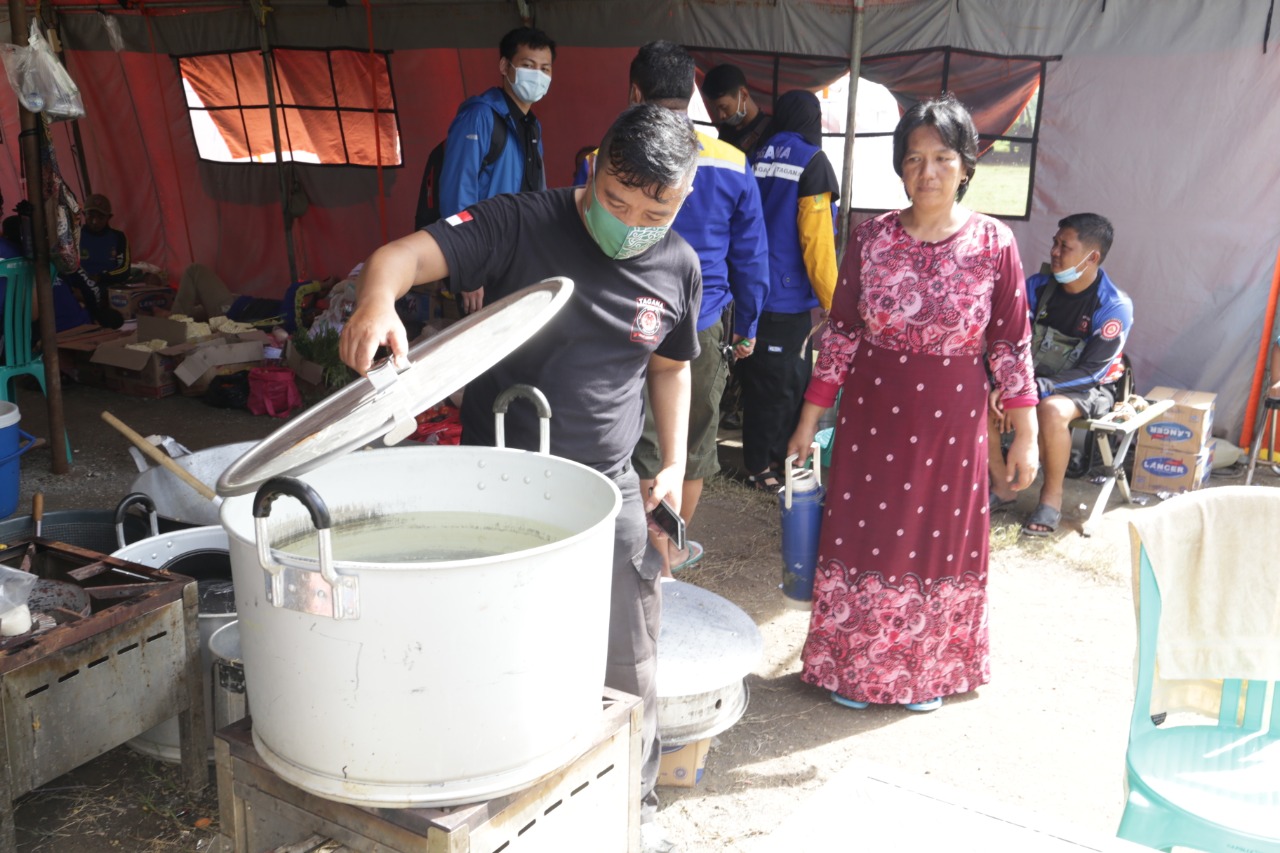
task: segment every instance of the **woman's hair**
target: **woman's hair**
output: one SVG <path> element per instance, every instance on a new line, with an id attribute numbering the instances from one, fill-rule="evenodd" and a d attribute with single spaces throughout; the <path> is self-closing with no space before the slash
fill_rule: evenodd
<path id="1" fill-rule="evenodd" d="M 950 93 L 945 92 L 942 96 L 917 103 L 903 115 L 893 133 L 893 166 L 898 176 L 902 177 L 902 164 L 906 154 L 908 138 L 913 131 L 923 126 L 934 127 L 947 147 L 959 153 L 966 173 L 957 193 L 957 200 L 962 199 L 974 174 L 977 160 L 978 138 L 977 130 L 967 109 Z"/>
<path id="2" fill-rule="evenodd" d="M 659 198 L 665 190 L 683 187 L 697 167 L 699 147 L 692 123 L 687 116 L 655 104 L 643 103 L 629 108 L 622 113 L 606 133 L 599 150 L 597 165 L 605 163 L 610 173 L 625 186 L 640 189 L 653 199 Z"/>

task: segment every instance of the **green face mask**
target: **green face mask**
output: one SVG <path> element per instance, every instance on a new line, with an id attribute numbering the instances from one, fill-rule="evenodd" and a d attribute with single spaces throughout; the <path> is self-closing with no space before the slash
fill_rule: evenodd
<path id="1" fill-rule="evenodd" d="M 625 260 L 642 254 L 665 237 L 670 226 L 628 226 L 606 209 L 596 198 L 595 175 L 593 171 L 588 204 L 585 210 L 585 222 L 590 235 L 605 254 L 613 260 Z"/>

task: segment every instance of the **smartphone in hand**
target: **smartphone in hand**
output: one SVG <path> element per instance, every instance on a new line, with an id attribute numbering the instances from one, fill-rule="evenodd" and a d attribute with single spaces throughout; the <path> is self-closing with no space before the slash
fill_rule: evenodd
<path id="1" fill-rule="evenodd" d="M 682 517 L 672 508 L 668 502 L 664 498 L 646 517 L 651 528 L 666 534 L 678 550 L 682 550 L 686 548 L 685 523 Z"/>

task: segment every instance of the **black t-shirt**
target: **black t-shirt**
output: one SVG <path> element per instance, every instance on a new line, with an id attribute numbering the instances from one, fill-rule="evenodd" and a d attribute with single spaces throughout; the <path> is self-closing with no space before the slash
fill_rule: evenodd
<path id="1" fill-rule="evenodd" d="M 761 142 L 773 135 L 772 126 L 772 117 L 760 110 L 754 120 L 735 127 L 727 124 L 717 125 L 718 136 L 722 140 L 742 150 L 749 158 L 753 158 L 756 149 Z"/>
<path id="2" fill-rule="evenodd" d="M 549 277 L 566 276 L 576 284 L 571 301 L 527 343 L 467 386 L 462 406 L 463 442 L 474 445 L 494 444 L 493 401 L 500 392 L 517 383 L 532 384 L 546 394 L 552 410 L 551 451 L 609 474 L 616 473 L 631 455 L 643 427 L 643 387 L 651 354 L 686 362 L 698 356 L 696 325 L 703 287 L 697 254 L 673 231 L 642 255 L 619 262 L 606 257 L 585 229 L 574 199 L 574 187 L 543 192 L 496 196 L 427 228 L 444 252 L 453 285 L 470 292 L 483 286 L 487 301 L 496 300 Z M 538 417 L 526 402 L 516 402 L 505 416 L 505 430 L 510 446 L 537 449 Z"/>
<path id="3" fill-rule="evenodd" d="M 1065 335 L 1083 340 L 1088 338 L 1092 332 L 1093 317 L 1099 306 L 1099 283 L 1102 277 L 1098 277 L 1089 287 L 1079 293 L 1072 294 L 1065 291 L 1062 285 L 1052 281 L 1045 285 L 1046 292 L 1051 285 L 1055 288 L 1047 306 L 1039 302 L 1035 322 L 1044 324 Z"/>
<path id="4" fill-rule="evenodd" d="M 829 159 L 820 148 L 811 159 L 800 176 L 798 184 L 798 193 L 801 198 L 831 193 L 834 201 L 839 197 L 839 184 L 832 165 Z"/>
<path id="5" fill-rule="evenodd" d="M 521 191 L 536 191 L 544 189 L 543 171 L 544 167 L 538 146 L 540 132 L 539 123 L 532 110 L 527 113 L 523 113 L 504 89 L 503 94 L 506 99 L 509 111 L 520 133 L 519 145 L 523 154 L 524 167 Z"/>

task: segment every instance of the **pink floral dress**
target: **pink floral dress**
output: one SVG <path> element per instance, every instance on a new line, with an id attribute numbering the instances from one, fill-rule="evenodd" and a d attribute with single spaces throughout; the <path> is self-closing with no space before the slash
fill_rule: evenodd
<path id="1" fill-rule="evenodd" d="M 986 589 L 989 533 L 986 428 L 988 368 L 1010 409 L 1037 403 L 1029 350 L 1030 330 L 1023 273 L 1015 241 L 1007 226 L 975 213 L 955 235 L 937 243 L 918 242 L 904 230 L 895 211 L 859 225 L 844 260 L 830 319 L 805 399 L 829 407 L 842 387 L 825 507 L 810 629 L 802 655 L 802 680 L 854 700 L 888 704 L 916 702 L 969 691 L 990 679 Z"/>

